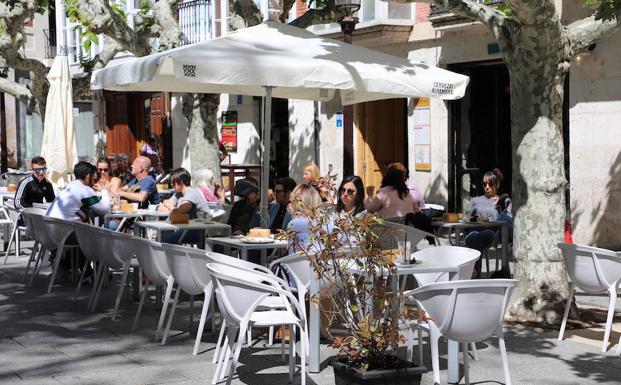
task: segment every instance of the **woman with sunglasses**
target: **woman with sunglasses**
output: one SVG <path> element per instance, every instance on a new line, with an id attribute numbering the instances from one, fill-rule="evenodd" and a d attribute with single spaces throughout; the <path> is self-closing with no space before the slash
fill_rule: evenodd
<path id="1" fill-rule="evenodd" d="M 344 218 L 361 216 L 365 214 L 364 200 L 365 196 L 364 185 L 360 177 L 355 175 L 353 175 L 344 177 L 338 190 L 338 198 L 335 212 L 336 212 L 338 219 L 344 219 Z"/>
<path id="2" fill-rule="evenodd" d="M 482 181 L 485 195 L 472 198 L 468 204 L 467 215 L 476 216 L 480 219 L 485 218 L 491 221 L 505 221 L 509 223 L 509 233 L 511 239 L 512 227 L 512 204 L 511 200 L 507 194 L 498 195 L 498 193 L 503 176 L 502 172 L 497 168 L 485 173 Z M 470 231 L 465 238 L 465 243 L 468 247 L 479 250 L 483 254 L 493 243 L 496 237 L 496 231 L 488 229 Z M 475 264 L 475 278 L 480 278 L 481 274 L 481 257 Z"/>
<path id="3" fill-rule="evenodd" d="M 100 191 L 104 189 L 109 189 L 111 196 L 114 196 L 119 190 L 121 186 L 122 182 L 119 177 L 115 176 L 111 173 L 111 162 L 107 158 L 103 157 L 98 159 L 97 164 L 97 180 L 93 187 L 94 191 Z"/>

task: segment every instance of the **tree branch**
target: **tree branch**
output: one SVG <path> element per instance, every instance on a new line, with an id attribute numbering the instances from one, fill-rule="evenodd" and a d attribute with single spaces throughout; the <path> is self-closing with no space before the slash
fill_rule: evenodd
<path id="1" fill-rule="evenodd" d="M 493 30 L 501 27 L 506 18 L 506 16 L 500 11 L 494 7 L 476 2 L 472 0 L 431 0 L 434 4 L 440 7 L 445 8 L 458 15 L 478 21 L 484 24 Z"/>
<path id="2" fill-rule="evenodd" d="M 243 19 L 247 27 L 249 27 L 260 24 L 262 21 L 262 16 L 260 10 L 256 5 L 253 0 L 237 0 L 233 1 L 231 10 L 234 14 Z"/>
<path id="3" fill-rule="evenodd" d="M 104 67 L 114 58 L 117 53 L 124 51 L 124 48 L 112 40 L 107 40 L 102 51 L 96 56 L 94 65 L 84 76 L 73 80 L 72 84 L 73 88 L 73 96 L 75 101 L 83 97 L 89 96 L 91 94 L 90 85 L 91 75 L 93 71 Z"/>
<path id="4" fill-rule="evenodd" d="M 596 12 L 589 17 L 576 21 L 564 27 L 565 35 L 569 41 L 572 54 L 577 54 L 586 50 L 591 45 L 597 41 L 611 34 L 616 31 L 619 25 L 618 22 L 618 15 L 608 19 L 599 18 Z"/>
<path id="5" fill-rule="evenodd" d="M 153 5 L 153 16 L 157 23 L 155 31 L 159 36 L 160 48 L 169 49 L 179 46 L 182 38 L 182 33 L 178 23 L 175 19 L 173 13 L 173 6 L 174 8 L 178 0 L 160 0 Z"/>
<path id="6" fill-rule="evenodd" d="M 31 91 L 25 86 L 15 82 L 9 80 L 5 78 L 0 77 L 0 92 L 11 94 L 14 98 L 18 99 L 26 104 L 30 102 L 32 95 Z"/>
<path id="7" fill-rule="evenodd" d="M 334 8 L 330 6 L 326 6 L 326 8 L 322 9 L 309 9 L 302 15 L 288 24 L 300 28 L 306 28 L 312 25 L 328 23 L 334 22 L 338 19 L 339 15 Z"/>

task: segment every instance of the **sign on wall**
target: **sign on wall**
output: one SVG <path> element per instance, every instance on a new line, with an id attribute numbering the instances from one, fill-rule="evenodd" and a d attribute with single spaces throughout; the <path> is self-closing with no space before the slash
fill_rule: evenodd
<path id="1" fill-rule="evenodd" d="M 414 141 L 415 163 L 415 171 L 431 171 L 431 135 L 430 131 L 431 127 L 430 100 L 429 98 L 419 98 L 414 101 Z"/>
<path id="2" fill-rule="evenodd" d="M 233 153 L 237 152 L 237 111 L 224 111 L 222 114 L 221 139 L 221 143 L 226 149 L 229 153 Z"/>

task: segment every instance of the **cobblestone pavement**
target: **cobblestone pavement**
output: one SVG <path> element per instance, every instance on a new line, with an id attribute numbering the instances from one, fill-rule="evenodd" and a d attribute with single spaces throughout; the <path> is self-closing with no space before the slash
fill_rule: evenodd
<path id="1" fill-rule="evenodd" d="M 111 321 L 111 311 L 116 290 L 106 288 L 97 312 L 91 313 L 85 309 L 90 285 L 83 289 L 77 301 L 73 300 L 73 287 L 68 284 L 56 285 L 51 294 L 45 294 L 45 286 L 48 280 L 49 269 L 43 271 L 30 288 L 21 282 L 27 257 L 10 256 L 8 265 L 0 265 L 0 384 L 81 384 L 124 384 L 169 384 L 179 385 L 210 384 L 215 365 L 211 363 L 216 336 L 205 332 L 199 355 L 192 357 L 193 335 L 186 332 L 189 326 L 189 303 L 184 302 L 176 315 L 172 335 L 165 347 L 152 340 L 159 312 L 154 303 L 145 305 L 144 314 L 136 332 L 130 331 L 137 304 L 129 299 L 123 301 L 118 321 Z M 555 331 L 543 332 L 514 327 L 507 327 L 507 347 L 513 384 L 619 384 L 621 380 L 621 359 L 613 353 L 620 335 L 621 327 L 617 318 L 611 338 L 610 350 L 606 355 L 599 352 L 599 342 L 603 335 L 603 328 L 568 330 L 566 340 L 558 344 Z M 233 384 L 275 384 L 288 383 L 288 366 L 280 361 L 280 347 L 268 348 L 265 340 L 258 338 L 252 348 L 242 350 L 241 363 Z M 479 361 L 471 361 L 471 382 L 478 384 L 498 384 L 504 381 L 497 344 L 491 341 L 478 344 Z M 326 363 L 335 352 L 322 344 L 323 371 L 307 376 L 307 384 L 334 384 L 333 369 Z M 605 309 L 607 298 L 578 295 L 579 304 Z M 427 372 L 421 380 L 421 384 L 432 384 L 432 374 Z M 197 305 L 192 330 L 196 329 L 199 315 Z M 300 377 L 296 375 L 293 382 L 299 383 Z M 426 366 L 431 367 L 426 353 Z M 447 380 L 443 371 L 443 384 Z M 445 370 L 445 360 L 440 363 Z"/>

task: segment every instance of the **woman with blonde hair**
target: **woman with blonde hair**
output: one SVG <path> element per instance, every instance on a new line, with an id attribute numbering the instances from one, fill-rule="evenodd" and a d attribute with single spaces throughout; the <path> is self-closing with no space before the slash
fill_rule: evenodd
<path id="1" fill-rule="evenodd" d="M 307 247 L 311 241 L 310 229 L 313 225 L 314 220 L 313 215 L 321 215 L 322 209 L 322 200 L 317 190 L 312 186 L 308 184 L 301 184 L 295 188 L 291 194 L 291 200 L 289 208 L 293 218 L 289 223 L 287 227 L 288 231 L 296 231 L 295 237 L 290 245 L 290 249 L 294 252 L 299 250 L 300 247 Z M 330 224 L 327 231 L 332 231 L 332 225 Z"/>
<path id="2" fill-rule="evenodd" d="M 196 171 L 193 177 L 194 183 L 194 187 L 201 191 L 205 198 L 208 202 L 221 203 L 221 204 L 225 203 L 225 193 L 224 189 L 221 184 L 220 184 L 214 180 L 213 173 L 210 169 L 201 169 Z"/>
<path id="3" fill-rule="evenodd" d="M 333 204 L 334 202 L 331 192 L 321 181 L 321 177 L 319 168 L 315 163 L 311 162 L 306 164 L 303 169 L 303 183 L 308 184 L 314 187 L 318 191 L 323 202 L 327 202 Z"/>

